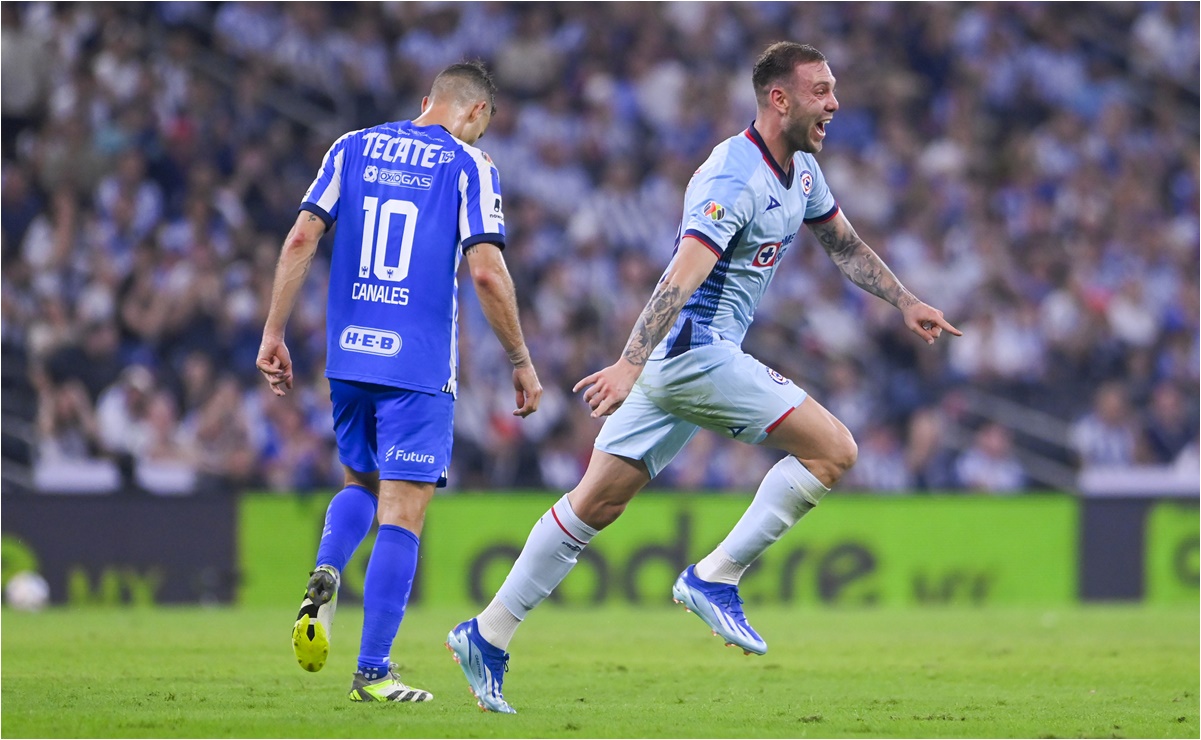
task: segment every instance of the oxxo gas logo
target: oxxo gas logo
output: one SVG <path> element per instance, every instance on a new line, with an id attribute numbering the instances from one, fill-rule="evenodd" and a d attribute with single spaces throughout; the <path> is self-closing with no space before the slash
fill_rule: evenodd
<path id="1" fill-rule="evenodd" d="M 383 356 L 394 356 L 400 351 L 402 344 L 401 337 L 395 332 L 367 327 L 353 326 L 347 326 L 342 332 L 340 338 L 340 347 L 345 350 Z"/>
<path id="2" fill-rule="evenodd" d="M 432 175 L 426 174 L 418 174 L 388 169 L 380 169 L 378 173 L 378 183 L 399 187 L 428 190 L 432 187 Z"/>

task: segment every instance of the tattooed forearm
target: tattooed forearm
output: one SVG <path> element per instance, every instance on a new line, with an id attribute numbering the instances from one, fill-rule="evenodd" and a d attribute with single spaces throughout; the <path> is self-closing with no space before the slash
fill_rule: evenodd
<path id="1" fill-rule="evenodd" d="M 674 322 L 687 297 L 679 286 L 664 281 L 659 283 L 635 325 L 622 356 L 634 366 L 643 366 L 656 345 L 662 340 Z"/>
<path id="2" fill-rule="evenodd" d="M 918 301 L 900 282 L 884 262 L 857 234 L 849 222 L 841 214 L 830 221 L 814 227 L 813 231 L 832 260 L 853 283 L 899 308 L 903 308 Z"/>

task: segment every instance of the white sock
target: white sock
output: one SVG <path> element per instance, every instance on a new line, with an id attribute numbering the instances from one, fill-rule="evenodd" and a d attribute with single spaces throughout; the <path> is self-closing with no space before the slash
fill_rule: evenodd
<path id="1" fill-rule="evenodd" d="M 764 477 L 750 506 L 718 548 L 706 559 L 710 561 L 705 571 L 712 575 L 735 576 L 734 584 L 745 569 L 818 503 L 829 490 L 808 471 L 796 457 L 789 455 L 776 464 Z M 701 573 L 698 563 L 697 575 L 704 580 L 711 580 Z M 743 569 L 735 574 L 729 562 Z"/>
<path id="2" fill-rule="evenodd" d="M 513 615 L 509 610 L 498 598 L 494 597 L 487 607 L 477 616 L 477 621 L 480 635 L 491 644 L 503 650 L 507 650 L 509 644 L 522 620 Z"/>
<path id="3" fill-rule="evenodd" d="M 496 595 L 496 599 L 518 620 L 524 620 L 529 611 L 541 603 L 566 576 L 575 565 L 579 554 L 597 532 L 579 519 L 574 513 L 565 494 L 533 527 L 522 551 Z"/>
<path id="4" fill-rule="evenodd" d="M 749 565 L 740 563 L 732 559 L 720 544 L 719 546 L 695 565 L 695 574 L 702 580 L 714 583 L 722 583 L 736 585 Z"/>

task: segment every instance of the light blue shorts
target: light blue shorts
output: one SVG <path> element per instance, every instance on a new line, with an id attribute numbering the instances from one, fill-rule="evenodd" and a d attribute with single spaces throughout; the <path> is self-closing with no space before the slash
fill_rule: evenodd
<path id="1" fill-rule="evenodd" d="M 692 349 L 674 358 L 649 362 L 623 405 L 607 419 L 595 442 L 596 449 L 615 455 L 644 461 L 652 478 L 662 471 L 701 427 L 750 444 L 759 444 L 788 414 L 805 400 L 807 392 L 728 341 L 721 342 Z"/>
<path id="2" fill-rule="evenodd" d="M 454 397 L 447 393 L 429 393 L 361 382 L 329 378 L 333 407 L 334 425 L 341 462 L 355 471 L 367 473 L 379 470 L 381 480 L 397 480 L 435 483 L 437 487 L 445 487 L 453 442 L 453 419 Z"/>

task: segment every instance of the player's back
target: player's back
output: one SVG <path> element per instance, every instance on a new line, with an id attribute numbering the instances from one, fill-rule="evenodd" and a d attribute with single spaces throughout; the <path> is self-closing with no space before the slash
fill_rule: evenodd
<path id="1" fill-rule="evenodd" d="M 457 372 L 457 271 L 463 248 L 484 241 L 504 245 L 504 226 L 498 175 L 490 160 L 481 151 L 455 138 L 441 126 L 418 126 L 404 120 L 348 133 L 333 144 L 302 207 L 324 218 L 328 226 L 337 220 L 330 276 L 327 322 L 327 377 L 435 392 L 454 392 Z"/>

